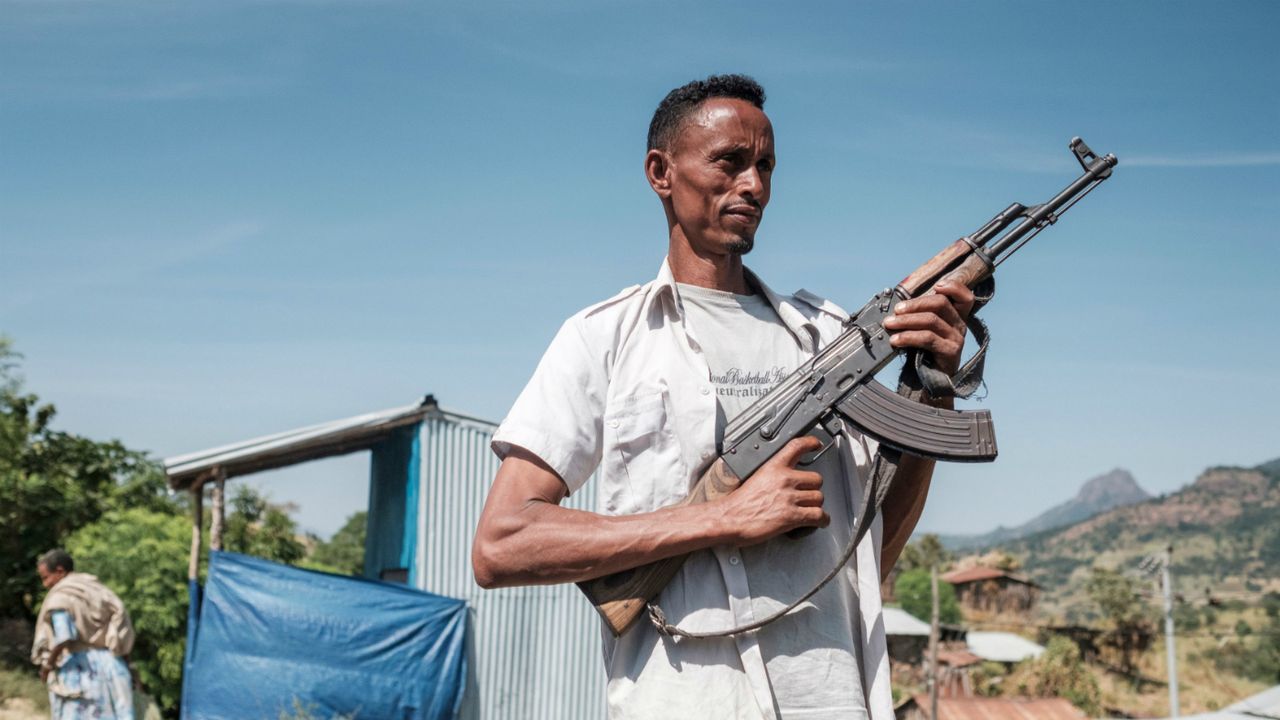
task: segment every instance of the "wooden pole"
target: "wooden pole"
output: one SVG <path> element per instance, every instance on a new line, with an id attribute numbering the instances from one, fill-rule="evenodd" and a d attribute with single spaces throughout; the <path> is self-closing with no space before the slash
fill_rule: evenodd
<path id="1" fill-rule="evenodd" d="M 210 549 L 219 551 L 223 549 L 222 543 L 225 517 L 225 472 L 221 467 L 216 470 L 215 480 L 212 491 L 212 512 L 210 536 Z"/>
<path id="2" fill-rule="evenodd" d="M 1173 544 L 1169 544 L 1166 550 L 1162 566 L 1162 578 L 1167 659 L 1167 663 L 1170 717 L 1175 719 L 1180 717 L 1177 671 L 1177 658 L 1175 642 L 1175 632 L 1173 614 L 1173 595 L 1171 584 L 1170 568 L 1172 561 Z"/>
<path id="3" fill-rule="evenodd" d="M 193 581 L 198 580 L 199 563 L 202 540 L 203 510 L 203 485 L 197 483 L 191 490 L 191 503 L 193 516 L 191 553 L 189 560 L 188 578 Z"/>
<path id="4" fill-rule="evenodd" d="M 937 720 L 938 716 L 939 677 L 938 658 L 938 647 L 940 639 L 940 610 L 937 563 L 931 566 L 931 624 L 929 642 L 929 674 L 930 720 Z"/>

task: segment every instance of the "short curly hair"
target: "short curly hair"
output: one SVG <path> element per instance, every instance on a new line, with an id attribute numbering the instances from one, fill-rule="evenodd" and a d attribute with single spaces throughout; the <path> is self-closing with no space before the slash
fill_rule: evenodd
<path id="1" fill-rule="evenodd" d="M 743 100 L 762 110 L 766 98 L 764 89 L 751 77 L 739 74 L 711 75 L 704 80 L 694 80 L 669 92 L 657 108 L 650 123 L 647 140 L 647 150 L 666 149 L 687 117 L 702 103 L 711 98 L 730 98 Z"/>

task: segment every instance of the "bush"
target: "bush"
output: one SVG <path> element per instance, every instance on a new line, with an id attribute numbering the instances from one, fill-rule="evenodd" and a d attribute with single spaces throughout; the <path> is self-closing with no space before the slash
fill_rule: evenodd
<path id="1" fill-rule="evenodd" d="M 978 667 L 971 671 L 972 686 L 976 695 L 983 697 L 998 697 L 1001 693 L 1005 679 L 1009 672 L 1004 664 L 992 661 L 984 661 Z"/>
<path id="2" fill-rule="evenodd" d="M 1174 607 L 1173 614 L 1176 631 L 1189 632 L 1197 630 L 1201 627 L 1200 613 L 1193 606 L 1183 603 L 1179 603 Z"/>
<path id="3" fill-rule="evenodd" d="M 1263 596 L 1262 605 L 1267 616 L 1273 618 L 1280 616 L 1280 593 L 1272 591 Z"/>
<path id="4" fill-rule="evenodd" d="M 1036 697 L 1063 697 L 1089 716 L 1102 714 L 1100 689 L 1096 679 L 1083 662 L 1078 647 L 1070 639 L 1056 635 L 1049 642 L 1044 653 L 1040 657 L 1020 663 L 1004 685 L 1014 687 L 1018 693 Z"/>
<path id="5" fill-rule="evenodd" d="M 931 622 L 932 600 L 930 572 L 922 567 L 900 573 L 895 584 L 895 596 L 905 611 L 926 622 Z M 939 580 L 939 594 L 940 622 L 950 624 L 960 623 L 962 618 L 954 588 L 950 583 Z"/>
<path id="6" fill-rule="evenodd" d="M 343 527 L 336 531 L 330 540 L 317 542 L 303 566 L 337 573 L 358 576 L 363 576 L 367 519 L 367 511 L 359 511 L 349 516 Z"/>
<path id="7" fill-rule="evenodd" d="M 180 699 L 188 599 L 186 581 L 191 532 L 189 521 L 178 515 L 153 512 L 145 508 L 108 512 L 102 519 L 79 530 L 65 544 L 76 561 L 77 569 L 94 574 L 121 597 L 131 617 L 137 637 L 131 659 L 139 680 L 162 708 L 170 713 L 177 708 Z"/>

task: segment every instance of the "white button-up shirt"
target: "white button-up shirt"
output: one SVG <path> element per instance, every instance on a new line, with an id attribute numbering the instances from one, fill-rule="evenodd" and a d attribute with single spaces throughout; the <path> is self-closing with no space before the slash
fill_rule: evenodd
<path id="1" fill-rule="evenodd" d="M 565 322 L 493 440 L 493 450 L 504 459 L 514 445 L 536 454 L 561 476 L 570 493 L 577 492 L 598 468 L 598 512 L 610 515 L 650 512 L 680 501 L 716 457 L 716 401 L 707 364 L 695 335 L 685 324 L 679 293 L 666 261 L 655 280 L 579 312 Z M 764 654 L 803 654 L 806 648 L 761 646 L 761 635 L 787 623 L 784 619 L 761 630 L 730 638 L 676 641 L 660 635 L 643 619 L 617 639 L 602 625 L 610 718 L 779 718 Z M 840 508 L 825 504 L 833 526 L 809 536 L 822 551 L 809 567 L 796 567 L 793 597 L 752 597 L 743 556 L 777 560 L 778 554 L 756 550 L 795 540 L 779 539 L 742 551 L 728 546 L 694 553 L 658 599 L 670 622 L 690 631 L 711 631 L 748 623 L 788 603 L 828 572 L 847 540 L 875 444 L 853 433 L 842 438 L 833 460 L 847 483 Z M 847 570 L 796 612 L 834 613 L 832 627 L 862 670 L 842 679 L 866 698 L 840 710 L 840 717 L 858 717 L 868 710 L 875 720 L 893 718 L 889 673 L 879 591 L 879 555 L 882 527 L 878 517 Z M 838 335 L 848 314 L 835 305 L 802 290 L 792 297 L 781 297 L 751 276 L 807 355 Z M 790 548 L 780 548 L 788 562 L 804 562 Z"/>

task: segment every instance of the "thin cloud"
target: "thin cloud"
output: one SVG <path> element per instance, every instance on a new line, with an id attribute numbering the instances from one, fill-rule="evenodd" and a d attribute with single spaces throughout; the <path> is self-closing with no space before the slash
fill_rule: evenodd
<path id="1" fill-rule="evenodd" d="M 277 92 L 293 82 L 293 71 L 283 68 L 274 68 L 267 71 L 247 71 L 236 74 L 191 74 L 184 77 L 155 77 L 147 78 L 125 77 L 128 73 L 116 72 L 113 77 L 77 77 L 65 72 L 47 70 L 34 72 L 32 76 L 0 83 L 0 96 L 18 99 L 124 101 L 166 101 L 250 97 Z"/>
<path id="2" fill-rule="evenodd" d="M 21 275 L 14 284 L 6 289 L 12 293 L 8 297 L 0 296 L 0 310 L 10 312 L 53 295 L 70 295 L 82 290 L 128 286 L 155 281 L 171 270 L 187 266 L 259 237 L 265 228 L 255 220 L 225 224 L 200 234 L 183 237 L 152 238 L 150 242 L 135 240 L 127 242 L 121 240 L 103 241 L 103 245 L 114 248 L 110 256 L 77 271 L 50 273 L 31 272 Z"/>
<path id="3" fill-rule="evenodd" d="M 1237 153 L 1216 153 L 1197 155 L 1175 156 L 1139 156 L 1124 158 L 1122 164 L 1128 167 L 1204 168 L 1262 167 L 1280 165 L 1280 152 L 1241 152 Z"/>

